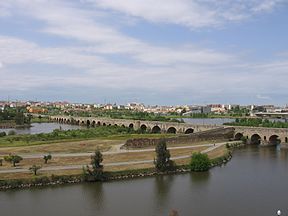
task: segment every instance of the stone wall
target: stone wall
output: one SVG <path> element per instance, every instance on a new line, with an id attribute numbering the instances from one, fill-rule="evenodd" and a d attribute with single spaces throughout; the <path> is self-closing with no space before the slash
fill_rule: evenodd
<path id="1" fill-rule="evenodd" d="M 165 138 L 167 144 L 192 144 L 196 142 L 209 140 L 214 141 L 212 140 L 227 139 L 233 139 L 234 135 L 234 128 L 218 128 L 220 129 L 215 129 L 192 134 L 184 135 L 176 136 L 178 137 Z M 135 148 L 152 147 L 156 146 L 160 141 L 161 139 L 138 138 L 136 139 L 131 139 L 127 140 L 125 144 L 122 148 Z"/>

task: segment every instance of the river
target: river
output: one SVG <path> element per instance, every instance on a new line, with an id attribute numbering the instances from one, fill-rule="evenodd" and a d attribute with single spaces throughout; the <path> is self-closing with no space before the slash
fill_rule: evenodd
<path id="1" fill-rule="evenodd" d="M 232 160 L 225 166 L 214 168 L 208 172 L 145 178 L 101 183 L 95 183 L 33 189 L 0 192 L 0 203 L 1 215 L 14 216 L 20 215 L 25 216 L 35 215 L 48 216 L 54 215 L 69 216 L 138 216 L 168 216 L 168 211 L 173 208 L 177 209 L 181 216 L 198 216 L 227 215 L 240 216 L 246 215 L 261 216 L 269 216 L 276 215 L 276 210 L 281 209 L 285 216 L 288 212 L 287 206 L 288 180 L 288 152 L 274 148 L 247 147 L 234 152 Z"/>
<path id="2" fill-rule="evenodd" d="M 194 124 L 207 125 L 223 125 L 224 123 L 235 122 L 235 119 L 231 118 L 183 118 L 182 120 L 186 123 Z M 179 120 L 181 120 L 180 118 Z"/>
<path id="3" fill-rule="evenodd" d="M 0 129 L 0 132 L 4 131 L 5 132 L 8 134 L 8 132 L 12 130 L 16 132 L 16 134 L 32 134 L 45 133 L 49 133 L 56 129 L 69 130 L 69 129 L 72 130 L 83 128 L 83 127 L 77 125 L 73 125 L 63 124 L 52 122 L 48 122 L 50 123 L 32 123 L 30 128 L 21 128 L 13 129 L 15 128 L 9 129 Z"/>

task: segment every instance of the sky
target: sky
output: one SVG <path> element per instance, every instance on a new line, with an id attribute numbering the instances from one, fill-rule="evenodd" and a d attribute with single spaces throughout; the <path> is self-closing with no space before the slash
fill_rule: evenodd
<path id="1" fill-rule="evenodd" d="M 26 100 L 63 101 L 93 103 L 113 103 L 142 102 L 146 104 L 207 104 L 211 103 L 250 104 L 275 104 L 284 105 L 288 103 L 288 22 L 288 0 L 120 0 L 0 0 L 0 100 Z"/>

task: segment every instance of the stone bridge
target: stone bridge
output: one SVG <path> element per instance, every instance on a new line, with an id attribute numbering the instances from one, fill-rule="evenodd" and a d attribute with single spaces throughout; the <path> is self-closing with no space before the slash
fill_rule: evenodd
<path id="1" fill-rule="evenodd" d="M 149 131 L 153 133 L 183 133 L 187 134 L 209 130 L 217 128 L 221 128 L 221 126 L 213 125 L 202 125 L 182 123 L 172 122 L 148 121 L 137 120 L 119 119 L 115 119 L 95 117 L 80 117 L 58 116 L 50 116 L 50 120 L 55 121 L 62 123 L 69 124 L 73 124 L 93 127 L 98 126 L 119 126 L 132 128 L 136 130 Z"/>
<path id="2" fill-rule="evenodd" d="M 192 134 L 190 133 L 205 131 L 218 128 L 223 128 L 223 126 L 215 125 L 203 125 L 183 123 L 169 122 L 147 121 L 137 120 L 119 119 L 115 119 L 96 117 L 80 117 L 58 116 L 50 116 L 50 120 L 68 124 L 73 124 L 93 127 L 98 126 L 113 126 L 113 125 L 132 128 L 136 130 L 140 129 L 143 131 L 148 131 L 154 133 L 179 133 Z M 281 143 L 288 143 L 288 129 L 282 128 L 267 128 L 261 127 L 225 126 L 226 129 L 230 127 L 234 128 L 234 136 L 235 140 L 239 140 L 243 137 L 245 137 L 249 140 L 248 143 L 253 144 L 269 145 L 273 145 Z"/>
<path id="3" fill-rule="evenodd" d="M 236 140 L 240 140 L 243 136 L 247 138 L 251 144 L 271 145 L 275 145 L 281 143 L 287 143 L 288 141 L 288 129 L 286 128 L 275 128 L 255 127 L 242 127 L 232 126 L 235 130 L 234 135 Z"/>

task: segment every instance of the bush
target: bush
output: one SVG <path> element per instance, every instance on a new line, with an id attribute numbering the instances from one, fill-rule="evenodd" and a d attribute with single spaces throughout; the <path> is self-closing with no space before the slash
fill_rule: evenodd
<path id="1" fill-rule="evenodd" d="M 4 156 L 4 160 L 11 163 L 13 166 L 14 168 L 16 165 L 16 163 L 21 163 L 19 162 L 23 160 L 23 159 L 21 156 L 17 155 L 11 155 L 11 154 L 7 156 Z"/>
<path id="2" fill-rule="evenodd" d="M 11 129 L 8 133 L 9 136 L 16 135 L 16 131 L 12 130 Z"/>
<path id="3" fill-rule="evenodd" d="M 6 133 L 4 132 L 0 132 L 0 137 L 2 137 L 6 136 Z"/>
<path id="4" fill-rule="evenodd" d="M 198 171 L 196 172 L 208 171 L 210 169 L 211 163 L 210 159 L 209 159 L 207 154 L 198 153 L 194 153 L 191 158 L 190 167 L 191 171 Z"/>
<path id="5" fill-rule="evenodd" d="M 244 144 L 247 144 L 247 140 L 248 142 L 247 137 L 243 136 L 242 135 L 241 140 Z"/>

